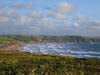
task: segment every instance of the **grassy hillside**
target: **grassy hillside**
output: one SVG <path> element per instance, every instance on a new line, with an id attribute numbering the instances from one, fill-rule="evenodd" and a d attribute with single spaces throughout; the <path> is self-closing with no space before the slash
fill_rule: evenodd
<path id="1" fill-rule="evenodd" d="M 39 56 L 41 55 L 26 54 L 24 53 L 25 54 L 20 53 L 16 54 L 16 53 L 11 54 L 13 53 L 0 53 L 0 75 L 100 75 L 100 59 L 79 59 L 68 57 L 59 56 L 47 55 L 43 55 Z"/>
<path id="2" fill-rule="evenodd" d="M 0 36 L 1 37 L 7 37 L 5 38 L 0 38 L 1 40 L 5 40 L 5 41 L 7 40 L 12 41 L 16 41 L 14 40 L 18 41 L 29 42 L 29 41 L 40 42 L 58 42 L 71 43 L 100 43 L 100 38 L 93 37 L 89 37 L 75 36 L 32 36 L 18 35 L 10 35 L 6 36 Z"/>

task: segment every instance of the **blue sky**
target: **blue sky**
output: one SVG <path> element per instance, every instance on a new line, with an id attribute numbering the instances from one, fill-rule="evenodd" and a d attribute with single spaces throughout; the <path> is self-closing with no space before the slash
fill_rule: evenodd
<path id="1" fill-rule="evenodd" d="M 74 35 L 91 36 L 100 36 L 100 0 L 0 0 L 0 34 L 21 34 L 38 35 Z"/>

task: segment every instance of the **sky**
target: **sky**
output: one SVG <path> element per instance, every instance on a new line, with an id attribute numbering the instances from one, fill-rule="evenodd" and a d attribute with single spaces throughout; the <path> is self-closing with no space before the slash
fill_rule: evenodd
<path id="1" fill-rule="evenodd" d="M 100 0 L 0 0 L 0 34 L 17 34 L 34 35 L 71 35 L 88 36 L 100 36 Z"/>

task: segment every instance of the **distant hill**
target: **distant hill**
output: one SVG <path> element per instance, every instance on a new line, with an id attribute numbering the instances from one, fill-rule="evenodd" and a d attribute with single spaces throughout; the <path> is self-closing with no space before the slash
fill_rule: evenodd
<path id="1" fill-rule="evenodd" d="M 5 41 L 20 41 L 27 42 L 31 41 L 38 42 L 45 42 L 43 43 L 49 42 L 53 42 L 66 43 L 92 43 L 90 44 L 96 43 L 100 43 L 100 37 L 89 37 L 75 36 L 34 36 L 20 35 L 1 35 L 0 38 L 0 42 Z"/>

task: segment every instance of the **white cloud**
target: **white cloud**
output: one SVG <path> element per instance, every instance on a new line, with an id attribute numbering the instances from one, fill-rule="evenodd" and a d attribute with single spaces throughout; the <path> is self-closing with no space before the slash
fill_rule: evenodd
<path id="1" fill-rule="evenodd" d="M 0 16 L 5 16 L 10 17 L 14 17 L 18 16 L 18 13 L 14 12 L 16 11 L 11 10 L 3 11 L 5 10 L 0 10 Z"/>
<path id="2" fill-rule="evenodd" d="M 3 10 L 0 10 L 0 16 L 4 13 Z"/>
<path id="3" fill-rule="evenodd" d="M 17 25 L 30 24 L 32 20 L 32 19 L 26 16 L 21 15 L 23 16 L 21 16 L 18 14 L 19 13 L 11 10 L 3 11 L 4 10 L 0 10 L 0 25 L 12 25 L 10 26 L 15 25 Z"/>
<path id="4" fill-rule="evenodd" d="M 24 16 L 20 16 L 20 17 L 14 19 L 13 21 L 14 25 L 23 25 L 26 24 L 24 25 L 29 24 L 32 22 L 32 19 L 28 17 Z"/>
<path id="5" fill-rule="evenodd" d="M 55 24 L 52 22 L 47 19 L 49 18 L 41 18 L 40 21 L 39 19 L 37 23 L 39 28 L 47 29 L 51 29 L 55 27 L 56 24 Z"/>
<path id="6" fill-rule="evenodd" d="M 81 26 L 84 25 L 81 23 L 89 22 L 89 19 L 83 15 L 80 15 L 76 17 L 72 20 L 73 25 L 77 27 Z M 82 24 L 82 25 L 81 25 L 81 24 Z"/>
<path id="7" fill-rule="evenodd" d="M 21 4 L 13 3 L 12 2 L 11 7 L 18 9 L 33 9 L 34 7 L 35 6 L 31 3 Z"/>
<path id="8" fill-rule="evenodd" d="M 42 16 L 42 12 L 30 12 L 32 13 L 28 13 L 28 15 L 34 18 L 42 18 L 43 14 Z"/>
<path id="9" fill-rule="evenodd" d="M 54 6 L 54 10 L 52 10 L 48 11 L 48 12 L 47 16 L 52 18 L 61 19 L 63 20 L 68 18 L 69 14 L 71 14 L 75 12 L 76 8 L 70 4 L 69 4 L 65 2 L 66 3 L 62 3 L 58 4 L 55 8 Z"/>
<path id="10" fill-rule="evenodd" d="M 64 14 L 68 14 L 72 13 L 77 9 L 75 7 L 70 4 L 63 2 L 59 4 L 56 6 L 56 11 L 61 13 Z"/>
<path id="11" fill-rule="evenodd" d="M 9 18 L 7 17 L 0 16 L 0 23 L 4 23 L 9 21 Z"/>
<path id="12" fill-rule="evenodd" d="M 74 22 L 73 25 L 77 27 L 81 25 L 80 24 L 76 22 Z"/>
<path id="13" fill-rule="evenodd" d="M 100 30 L 100 26 L 95 26 L 92 28 Z"/>
<path id="14" fill-rule="evenodd" d="M 67 19 L 67 16 L 58 12 L 49 11 L 47 16 L 53 18 L 59 19 L 64 20 L 62 19 Z"/>
<path id="15" fill-rule="evenodd" d="M 30 23 L 31 21 L 31 19 L 25 16 L 21 16 L 20 19 L 21 24 Z"/>

